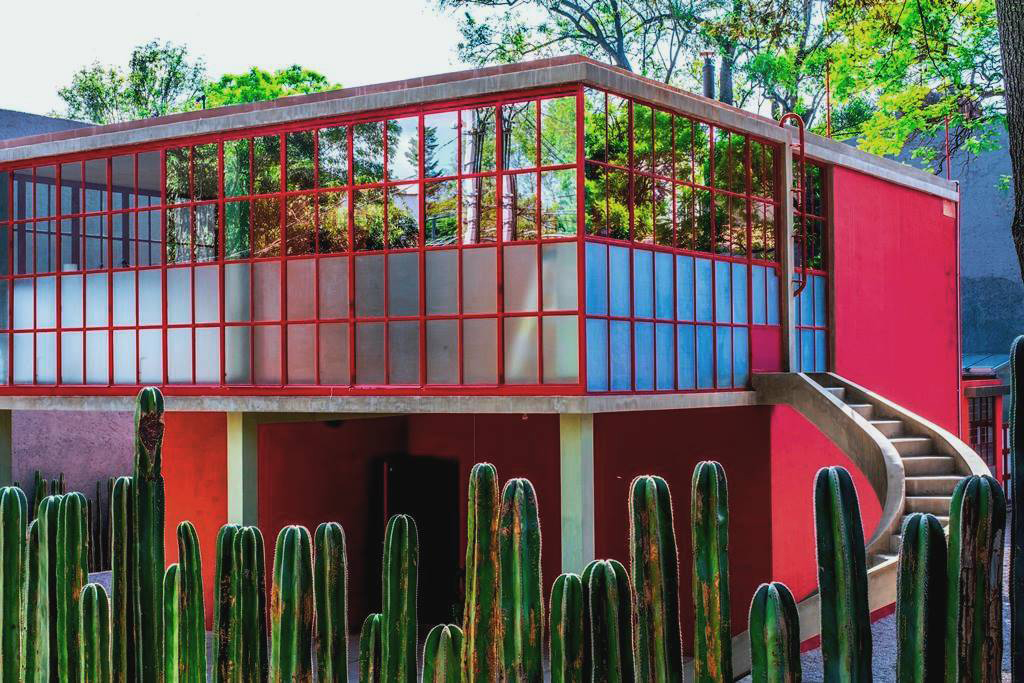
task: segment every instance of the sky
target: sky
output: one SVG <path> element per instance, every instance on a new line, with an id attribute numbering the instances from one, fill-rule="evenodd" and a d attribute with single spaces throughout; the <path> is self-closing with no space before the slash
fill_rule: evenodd
<path id="1" fill-rule="evenodd" d="M 445 72 L 467 67 L 457 59 L 455 48 L 458 41 L 457 16 L 436 11 L 434 0 L 292 0 L 288 2 L 261 0 L 176 0 L 167 3 L 150 0 L 98 0 L 86 4 L 64 0 L 32 1 L 16 0 L 4 4 L 4 35 L 0 43 L 0 107 L 45 115 L 63 108 L 56 89 L 69 83 L 74 72 L 91 63 L 126 65 L 133 47 L 154 39 L 188 45 L 191 55 L 205 59 L 209 78 L 244 71 L 253 66 L 271 70 L 298 63 L 348 87 Z"/>

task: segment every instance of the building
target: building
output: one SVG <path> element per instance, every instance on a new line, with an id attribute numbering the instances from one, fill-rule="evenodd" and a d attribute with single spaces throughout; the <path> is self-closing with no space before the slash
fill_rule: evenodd
<path id="1" fill-rule="evenodd" d="M 224 522 L 258 523 L 270 538 L 285 524 L 340 520 L 348 535 L 353 625 L 375 604 L 383 520 L 393 512 L 414 513 L 421 527 L 423 619 L 448 621 L 458 604 L 466 477 L 474 461 L 493 461 L 503 478 L 527 476 L 536 484 L 544 523 L 544 584 L 598 556 L 627 559 L 627 486 L 641 472 L 666 476 L 675 494 L 683 595 L 689 595 L 688 486 L 695 463 L 717 458 L 730 474 L 733 631 L 743 634 L 750 595 L 764 579 L 786 581 L 811 615 L 816 581 L 810 485 L 819 466 L 844 463 L 858 482 L 871 568 L 872 608 L 883 611 L 895 600 L 895 550 L 903 514 L 920 509 L 946 513 L 957 476 L 986 469 L 962 442 L 958 294 L 958 193 L 953 183 L 739 110 L 579 57 L 566 57 L 0 142 L 0 217 L 3 240 L 0 410 L 126 411 L 139 385 L 158 384 L 169 398 L 165 457 L 169 527 L 188 517 L 199 530 L 210 575 L 215 532 Z M 27 476 L 7 444 L 4 472 Z M 72 467 L 61 451 L 48 466 Z"/>

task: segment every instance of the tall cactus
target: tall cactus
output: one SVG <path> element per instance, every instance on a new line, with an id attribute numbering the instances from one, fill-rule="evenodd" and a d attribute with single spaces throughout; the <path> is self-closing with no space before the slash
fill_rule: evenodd
<path id="1" fill-rule="evenodd" d="M 897 680 L 913 683 L 940 680 L 944 674 L 946 637 L 945 631 L 947 580 L 947 556 L 944 530 L 936 517 L 930 514 L 913 513 L 904 522 L 902 528 L 897 596 Z"/>
<path id="2" fill-rule="evenodd" d="M 113 677 L 119 683 L 131 683 L 135 681 L 136 658 L 136 619 L 134 601 L 135 590 L 132 495 L 132 481 L 130 477 L 119 477 L 113 483 L 110 494 L 111 542 L 112 636 Z"/>
<path id="3" fill-rule="evenodd" d="M 590 677 L 584 678 L 584 666 L 585 628 L 583 603 L 584 595 L 582 581 L 578 575 L 567 573 L 559 576 L 553 584 L 550 605 L 550 647 L 551 683 L 582 683 Z"/>
<path id="4" fill-rule="evenodd" d="M 24 568 L 25 593 L 24 614 L 24 633 L 21 662 L 22 670 L 21 680 L 30 683 L 46 683 L 49 679 L 48 644 L 49 646 L 46 618 L 47 603 L 44 596 L 47 586 L 46 577 L 40 574 L 40 543 L 39 520 L 33 519 L 28 526 Z"/>
<path id="5" fill-rule="evenodd" d="M 867 579 L 864 538 L 857 495 L 850 473 L 843 468 L 834 466 L 820 469 L 816 476 L 814 491 L 815 519 L 821 617 L 821 637 L 825 680 L 871 681 L 872 647 L 867 592 Z"/>
<path id="6" fill-rule="evenodd" d="M 59 670 L 59 657 L 60 645 L 57 616 L 58 612 L 58 566 L 57 562 L 59 546 L 58 539 L 61 495 L 45 496 L 39 503 L 37 510 L 37 519 L 39 538 L 39 558 L 38 567 L 40 584 L 39 590 L 40 636 L 46 642 L 38 644 L 39 651 L 45 650 L 45 655 L 41 655 L 39 671 L 42 681 L 53 680 Z"/>
<path id="7" fill-rule="evenodd" d="M 238 597 L 238 583 L 237 568 L 235 564 L 235 540 L 241 527 L 234 524 L 221 526 L 216 539 L 216 552 L 213 618 L 213 659 L 212 678 L 214 683 L 234 683 L 237 663 L 237 624 L 233 617 Z"/>
<path id="8" fill-rule="evenodd" d="M 237 627 L 233 629 L 236 658 L 234 669 L 238 680 L 261 683 L 269 679 L 269 654 L 264 539 L 259 529 L 254 526 L 242 527 L 235 535 L 233 559 L 236 579 L 237 596 L 234 602 L 233 620 Z"/>
<path id="9" fill-rule="evenodd" d="M 490 683 L 500 676 L 502 651 L 500 639 L 501 626 L 500 593 L 499 515 L 500 511 L 498 477 L 494 465 L 483 463 L 474 465 L 469 478 L 469 496 L 467 518 L 467 532 L 465 605 L 463 615 L 464 646 L 463 665 L 465 683 Z"/>
<path id="10" fill-rule="evenodd" d="M 428 632 L 424 647 L 424 655 L 422 679 L 422 683 L 461 683 L 461 655 L 463 643 L 463 632 L 457 625 L 437 625 Z"/>
<path id="11" fill-rule="evenodd" d="M 161 676 L 160 672 L 162 595 L 164 564 L 164 520 L 165 516 L 164 481 L 161 473 L 164 401 L 161 392 L 153 386 L 141 389 L 136 400 L 134 446 L 133 496 L 134 553 L 136 638 L 136 680 L 140 683 L 159 683 Z"/>
<path id="12" fill-rule="evenodd" d="M 413 519 L 406 515 L 395 515 L 389 521 L 386 531 L 382 575 L 382 618 L 381 631 L 383 679 L 389 683 L 415 683 L 417 667 L 417 592 L 419 549 L 417 528 Z"/>
<path id="13" fill-rule="evenodd" d="M 381 655 L 381 625 L 382 615 L 378 613 L 372 613 L 365 619 L 360 632 L 359 649 L 359 683 L 380 683 L 384 680 L 381 673 L 382 668 Z"/>
<path id="14" fill-rule="evenodd" d="M 180 607 L 181 583 L 180 568 L 177 563 L 173 563 L 167 567 L 164 575 L 161 594 L 163 601 L 162 611 L 163 617 L 162 623 L 163 635 L 163 677 L 164 683 L 178 683 L 179 679 L 181 650 L 180 636 L 181 632 L 180 626 L 181 622 Z"/>
<path id="15" fill-rule="evenodd" d="M 629 500 L 630 532 L 630 569 L 633 586 L 645 588 L 637 591 L 634 607 L 635 624 L 634 653 L 637 677 L 641 680 L 659 683 L 682 683 L 682 656 L 679 611 L 678 557 L 670 492 L 667 482 L 659 476 L 638 476 L 631 484 Z"/>
<path id="16" fill-rule="evenodd" d="M 194 527 L 190 522 L 184 521 L 177 528 L 179 567 L 179 669 L 178 680 L 182 683 L 206 683 L 206 644 L 205 611 L 203 590 L 201 557 L 198 537 Z"/>
<path id="17" fill-rule="evenodd" d="M 273 582 L 272 586 L 270 612 L 271 616 L 270 677 L 274 683 L 312 681 L 312 659 L 313 613 L 311 537 L 307 528 L 300 526 L 286 526 L 279 534 L 275 548 Z"/>
<path id="18" fill-rule="evenodd" d="M 588 589 L 590 605 L 590 628 L 592 647 L 592 681 L 604 683 L 632 683 L 635 679 L 632 645 L 632 592 L 625 568 L 615 560 L 595 562 L 588 575 Z"/>
<path id="19" fill-rule="evenodd" d="M 1024 505 L 1013 504 L 1011 508 L 1011 553 L 1009 587 L 1009 596 L 1011 617 L 1010 626 L 1011 672 L 1013 680 L 1024 680 Z M 1018 336 L 1012 344 L 1010 352 L 1011 384 L 1010 449 L 1011 473 L 1024 472 L 1024 336 Z M 1010 500 L 1015 501 L 1024 501 L 1024 477 L 1013 475 L 1010 479 Z"/>
<path id="20" fill-rule="evenodd" d="M 78 603 L 81 591 L 88 579 L 88 535 L 87 500 L 83 494 L 75 492 L 63 496 L 60 500 L 58 511 L 57 550 L 56 564 L 57 574 L 57 606 L 58 672 L 62 680 L 74 681 L 79 678 L 79 663 L 78 658 L 81 634 L 79 630 Z"/>
<path id="21" fill-rule="evenodd" d="M 110 605 L 105 588 L 101 584 L 91 583 L 83 587 L 79 601 L 79 628 L 82 635 L 79 655 L 81 670 L 80 683 L 112 683 L 110 613 Z"/>
<path id="22" fill-rule="evenodd" d="M 729 520 L 727 482 L 723 467 L 718 462 L 706 461 L 698 464 L 694 472 L 692 482 L 691 514 L 693 559 L 693 581 L 692 586 L 695 611 L 695 641 L 694 678 L 697 683 L 733 681 L 732 666 L 728 547 L 728 524 Z"/>
<path id="23" fill-rule="evenodd" d="M 1006 509 L 1006 501 L 1000 485 L 991 475 L 965 477 L 958 484 L 951 499 L 949 546 L 947 564 L 946 681 L 995 681 L 1001 679 L 1002 641 L 1002 564 Z"/>
<path id="24" fill-rule="evenodd" d="M 530 481 L 526 479 L 512 479 L 506 483 L 502 495 L 499 540 L 501 576 L 500 580 L 501 594 L 504 680 L 520 683 L 543 683 L 543 644 L 544 608 L 541 573 L 541 533 L 536 494 Z"/>
<path id="25" fill-rule="evenodd" d="M 0 680 L 4 683 L 18 683 L 22 674 L 21 667 L 23 628 L 22 612 L 24 584 L 26 532 L 28 523 L 28 508 L 26 496 L 19 487 L 0 487 Z"/>
<path id="26" fill-rule="evenodd" d="M 316 613 L 316 641 L 318 681 L 332 683 L 346 683 L 348 674 L 347 560 L 345 533 L 339 524 L 331 522 L 319 524 L 314 535 L 314 573 L 313 582 Z"/>
<path id="27" fill-rule="evenodd" d="M 749 617 L 749 634 L 751 647 L 752 683 L 800 683 L 802 676 L 800 657 L 800 643 L 799 622 L 796 604 L 792 594 L 783 583 L 760 584 L 752 600 Z"/>

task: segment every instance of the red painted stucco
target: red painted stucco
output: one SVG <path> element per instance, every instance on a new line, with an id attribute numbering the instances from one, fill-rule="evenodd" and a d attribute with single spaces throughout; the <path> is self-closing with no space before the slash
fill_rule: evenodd
<path id="1" fill-rule="evenodd" d="M 958 434 L 960 372 L 957 270 L 958 247 L 955 203 L 837 166 L 834 170 L 834 257 L 835 328 L 834 371 Z"/>

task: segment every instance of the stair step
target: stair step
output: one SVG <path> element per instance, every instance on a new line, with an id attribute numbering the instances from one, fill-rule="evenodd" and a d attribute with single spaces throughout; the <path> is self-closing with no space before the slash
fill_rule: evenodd
<path id="1" fill-rule="evenodd" d="M 832 394 L 837 398 L 841 400 L 845 399 L 846 389 L 842 387 L 825 387 L 824 390 Z"/>
<path id="2" fill-rule="evenodd" d="M 924 455 L 928 454 L 932 451 L 933 445 L 932 440 L 927 437 L 896 437 L 889 440 L 901 456 Z"/>
<path id="3" fill-rule="evenodd" d="M 873 406 L 870 404 L 854 404 L 850 403 L 852 404 L 847 404 L 851 409 L 858 413 L 865 418 L 870 419 L 873 414 Z"/>
<path id="4" fill-rule="evenodd" d="M 938 476 L 919 476 L 909 477 L 905 478 L 906 492 L 908 496 L 933 496 L 938 495 L 951 496 L 956 486 L 963 477 L 956 475 Z"/>
<path id="5" fill-rule="evenodd" d="M 951 475 L 955 474 L 955 465 L 953 457 L 949 456 L 933 455 L 926 455 L 924 456 L 913 456 L 902 458 L 906 476 L 910 477 Z"/>
<path id="6" fill-rule="evenodd" d="M 903 428 L 903 423 L 899 420 L 873 420 L 869 423 L 886 437 L 891 438 L 898 436 Z"/>
<path id="7" fill-rule="evenodd" d="M 950 509 L 951 499 L 949 496 L 912 496 L 908 495 L 906 498 L 906 506 L 905 508 L 908 513 L 919 512 L 925 512 L 948 517 Z"/>

